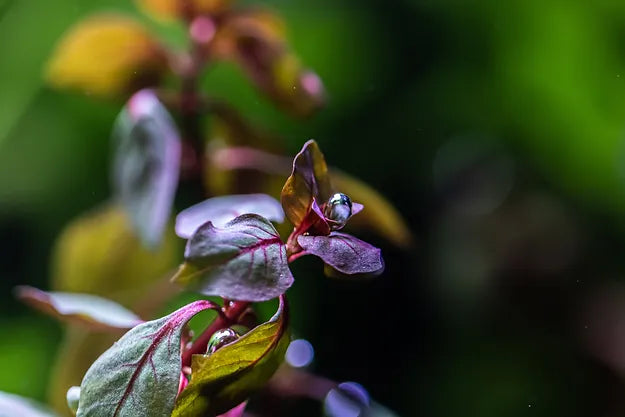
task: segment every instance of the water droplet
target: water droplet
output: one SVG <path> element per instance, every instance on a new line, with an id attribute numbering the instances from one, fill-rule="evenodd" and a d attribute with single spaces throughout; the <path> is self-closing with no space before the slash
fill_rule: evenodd
<path id="1" fill-rule="evenodd" d="M 329 221 L 332 229 L 337 230 L 343 228 L 352 213 L 352 203 L 349 197 L 342 193 L 336 193 L 330 197 L 324 209 L 324 214 Z"/>
<path id="2" fill-rule="evenodd" d="M 212 335 L 208 343 L 206 353 L 209 355 L 213 353 L 222 347 L 237 340 L 239 336 L 234 330 L 230 328 L 219 330 Z"/>
<path id="3" fill-rule="evenodd" d="M 66 396 L 67 404 L 69 408 L 72 412 L 75 415 L 78 409 L 80 396 L 81 388 L 77 386 L 71 386 L 67 392 Z"/>

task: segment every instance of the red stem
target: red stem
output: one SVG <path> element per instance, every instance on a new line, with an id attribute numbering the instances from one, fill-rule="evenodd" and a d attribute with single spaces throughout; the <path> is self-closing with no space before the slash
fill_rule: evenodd
<path id="1" fill-rule="evenodd" d="M 194 342 L 190 348 L 183 353 L 182 358 L 182 366 L 190 366 L 191 364 L 192 355 L 197 354 L 201 354 L 205 352 L 209 341 L 212 335 L 217 331 L 228 327 L 236 323 L 241 314 L 249 307 L 250 303 L 243 301 L 238 301 L 231 305 L 225 313 L 219 315 Z"/>

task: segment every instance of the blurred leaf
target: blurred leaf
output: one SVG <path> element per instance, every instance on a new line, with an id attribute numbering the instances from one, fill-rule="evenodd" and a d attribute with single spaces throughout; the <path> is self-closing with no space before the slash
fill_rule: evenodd
<path id="1" fill-rule="evenodd" d="M 169 20 L 179 18 L 196 16 L 202 14 L 217 14 L 225 10 L 230 4 L 232 0 L 188 0 L 184 1 L 176 0 L 135 0 L 142 9 L 155 18 L 165 20 Z"/>
<path id="2" fill-rule="evenodd" d="M 317 144 L 314 140 L 310 140 L 304 144 L 302 149 L 296 156 L 293 162 L 293 169 L 282 190 L 281 197 L 281 201 L 286 215 L 294 226 L 299 226 L 307 215 L 310 209 L 314 198 L 319 198 L 323 202 L 327 201 L 331 193 L 330 181 L 327 168 L 324 157 Z"/>
<path id="3" fill-rule="evenodd" d="M 182 365 L 180 357 L 181 343 L 181 333 L 188 320 L 196 314 L 213 306 L 212 302 L 201 300 L 184 307 L 160 319 L 144 323 L 132 329 L 96 360 L 87 372 L 82 382 L 78 417 L 94 415 L 169 417 L 173 408 L 179 385 Z"/>
<path id="4" fill-rule="evenodd" d="M 293 284 L 293 277 L 288 266 L 285 246 L 271 223 L 266 219 L 255 214 L 244 214 L 227 223 L 223 229 L 215 228 L 211 222 L 206 223 L 196 231 L 188 242 L 185 252 L 185 262 L 172 280 L 181 284 L 186 285 L 206 295 L 217 295 L 231 300 L 262 301 L 274 298 L 284 293 Z"/>
<path id="5" fill-rule="evenodd" d="M 209 135 L 210 139 L 207 144 L 206 155 L 209 161 L 205 165 L 204 182 L 210 194 L 215 195 L 238 193 L 253 193 L 265 188 L 264 182 L 268 179 L 251 170 L 244 170 L 224 169 L 221 165 L 229 166 L 238 162 L 226 155 L 222 157 L 222 151 L 234 146 L 240 147 L 245 146 L 251 146 L 250 151 L 260 148 L 278 153 L 283 150 L 278 138 L 253 126 L 246 120 L 233 108 L 222 103 L 212 105 L 213 114 L 211 120 Z M 276 158 L 268 164 L 268 169 L 281 170 L 282 161 Z M 291 161 L 286 160 L 285 173 L 289 173 Z M 271 165 L 277 161 L 277 165 Z M 284 184 L 280 182 L 280 187 Z"/>
<path id="6" fill-rule="evenodd" d="M 323 105 L 325 93 L 321 80 L 314 72 L 304 69 L 297 58 L 289 49 L 287 45 L 282 21 L 269 12 L 255 10 L 231 14 L 220 26 L 210 47 L 212 52 L 219 58 L 237 62 L 260 90 L 266 94 L 285 110 L 298 115 L 308 115 Z"/>
<path id="7" fill-rule="evenodd" d="M 151 90 L 141 90 L 133 95 L 116 121 L 113 135 L 116 140 L 116 152 L 113 165 L 113 184 L 117 196 L 128 213 L 139 236 L 145 245 L 152 249 L 159 244 L 171 212 L 179 177 L 181 146 L 179 135 L 175 123 L 167 110 Z"/>
<path id="8" fill-rule="evenodd" d="M 141 293 L 145 287 L 152 284 L 167 273 L 177 263 L 179 246 L 173 233 L 169 231 L 156 252 L 150 252 L 143 247 L 134 234 L 123 211 L 113 205 L 106 205 L 75 220 L 61 234 L 56 244 L 53 257 L 52 286 L 57 290 L 101 295 L 119 302 L 130 303 L 137 299 L 137 292 Z"/>
<path id="9" fill-rule="evenodd" d="M 99 297 L 87 294 L 52 292 L 45 292 L 33 287 L 19 285 L 16 289 L 17 295 L 21 300 L 45 313 L 66 321 L 78 323 L 93 329 L 112 330 L 129 329 L 143 322 L 138 316 L 115 302 Z"/>
<path id="10" fill-rule="evenodd" d="M 50 84 L 59 88 L 69 88 L 81 90 L 88 95 L 92 94 L 106 97 L 123 95 L 143 86 L 155 85 L 167 69 L 167 57 L 162 47 L 143 26 L 130 18 L 121 15 L 109 14 L 99 14 L 91 17 L 79 23 L 68 31 L 58 45 L 48 64 L 46 76 Z"/>
<path id="11" fill-rule="evenodd" d="M 71 326 L 66 329 L 65 336 L 60 346 L 58 354 L 54 361 L 53 373 L 48 385 L 48 402 L 60 415 L 71 415 L 68 409 L 66 401 L 66 393 L 69 388 L 80 384 L 86 372 L 94 361 L 107 349 L 114 343 L 118 336 L 107 332 L 95 332 L 81 327 Z"/>
<path id="12" fill-rule="evenodd" d="M 318 256 L 325 262 L 341 273 L 348 274 L 360 274 L 381 273 L 384 266 L 381 255 L 381 250 L 348 234 L 333 232 L 328 236 L 312 236 L 300 235 L 297 239 L 298 244 L 308 253 Z"/>
<path id="13" fill-rule="evenodd" d="M 196 417 L 224 413 L 245 400 L 253 392 L 264 386 L 282 362 L 290 339 L 287 331 L 288 323 L 288 307 L 285 300 L 281 296 L 279 309 L 269 321 L 253 329 L 235 342 L 225 346 L 210 355 L 194 355 L 192 363 L 192 378 L 190 383 L 178 398 L 172 417 Z"/>
<path id="14" fill-rule="evenodd" d="M 240 215 L 252 213 L 263 217 L 268 220 L 280 223 L 284 221 L 284 213 L 280 204 L 277 200 L 272 197 L 265 194 L 246 194 L 242 195 L 230 195 L 218 197 L 214 197 L 194 205 L 182 211 L 177 215 L 175 229 L 178 236 L 188 239 L 199 227 L 209 221 L 217 228 L 222 228 L 229 222 Z"/>
<path id="15" fill-rule="evenodd" d="M 0 417 L 55 417 L 56 414 L 33 401 L 29 399 L 0 391 Z"/>
<path id="16" fill-rule="evenodd" d="M 349 223 L 350 227 L 366 229 L 372 230 L 388 239 L 396 245 L 404 248 L 410 246 L 413 240 L 410 230 L 410 228 L 396 208 L 384 197 L 378 192 L 362 181 L 337 169 L 332 168 L 330 172 L 330 176 L 335 189 L 349 195 L 353 201 L 357 201 L 363 204 L 366 208 L 357 216 L 351 217 Z M 354 215 L 358 212 L 354 210 Z"/>

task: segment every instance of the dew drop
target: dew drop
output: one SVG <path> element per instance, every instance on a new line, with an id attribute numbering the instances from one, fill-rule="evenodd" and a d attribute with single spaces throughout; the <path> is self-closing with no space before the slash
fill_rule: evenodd
<path id="1" fill-rule="evenodd" d="M 336 193 L 330 197 L 324 209 L 324 214 L 329 221 L 333 230 L 338 230 L 344 227 L 352 212 L 352 203 L 350 198 L 346 195 L 342 193 Z"/>
<path id="2" fill-rule="evenodd" d="M 210 355 L 222 347 L 237 340 L 239 336 L 234 330 L 230 328 L 219 330 L 212 335 L 208 343 L 207 348 L 206 354 Z"/>
<path id="3" fill-rule="evenodd" d="M 77 386 L 73 386 L 68 389 L 66 396 L 67 404 L 69 408 L 75 416 L 78 409 L 80 396 L 81 388 Z"/>

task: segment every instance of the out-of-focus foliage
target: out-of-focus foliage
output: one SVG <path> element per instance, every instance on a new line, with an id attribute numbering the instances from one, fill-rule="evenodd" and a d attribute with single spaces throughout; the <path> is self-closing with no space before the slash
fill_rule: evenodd
<path id="1" fill-rule="evenodd" d="M 184 2 L 176 0 L 136 0 L 136 3 L 143 9 L 155 17 L 166 21 L 176 19 L 202 14 L 218 14 L 224 10 L 231 2 L 231 0 L 192 0 Z"/>
<path id="2" fill-rule="evenodd" d="M 256 11 L 232 16 L 217 32 L 211 48 L 216 57 L 237 62 L 253 81 L 285 110 L 298 115 L 309 115 L 324 103 L 324 90 L 322 82 L 316 74 L 303 68 L 296 55 L 290 51 L 286 43 L 286 36 L 283 24 L 277 16 L 264 11 Z"/>
<path id="3" fill-rule="evenodd" d="M 61 88 L 72 88 L 81 90 L 88 95 L 103 96 L 115 96 L 127 94 L 142 86 L 152 85 L 160 78 L 167 68 L 167 59 L 163 50 L 159 43 L 140 23 L 121 15 L 97 15 L 81 22 L 64 35 L 48 65 L 47 78 L 53 86 Z"/>
<path id="4" fill-rule="evenodd" d="M 171 272 L 179 259 L 181 246 L 170 228 L 158 250 L 154 253 L 143 246 L 130 227 L 126 215 L 115 205 L 108 205 L 85 215 L 69 225 L 61 235 L 55 247 L 55 251 L 52 275 L 52 287 L 61 291 L 91 293 L 122 301 L 133 301 L 147 286 L 167 277 L 167 273 Z"/>

